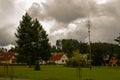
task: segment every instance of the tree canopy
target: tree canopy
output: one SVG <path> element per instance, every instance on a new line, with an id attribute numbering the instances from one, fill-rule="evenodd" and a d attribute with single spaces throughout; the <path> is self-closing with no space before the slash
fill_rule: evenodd
<path id="1" fill-rule="evenodd" d="M 37 19 L 34 19 L 34 20 L 30 17 L 28 13 L 27 12 L 24 16 L 23 14 L 22 20 L 21 20 L 19 25 L 17 29 L 17 33 L 15 33 L 15 35 L 17 39 L 16 41 L 17 45 L 17 49 L 20 56 L 24 58 L 28 63 L 29 61 L 29 64 L 34 63 L 37 59 L 41 58 L 43 60 L 47 60 L 50 56 L 50 48 L 48 36 L 42 26 Z"/>
<path id="2" fill-rule="evenodd" d="M 120 44 L 120 36 L 119 36 L 115 39 L 114 40 L 119 43 L 117 44 Z M 120 34 L 120 33 L 119 32 L 119 34 Z"/>
<path id="3" fill-rule="evenodd" d="M 116 54 L 118 59 L 120 59 L 120 46 L 119 45 L 110 43 L 97 42 L 95 43 L 91 43 L 91 48 L 92 56 L 91 54 L 92 58 L 92 65 L 102 65 L 104 61 L 104 58 L 106 58 L 106 56 L 110 56 L 114 54 Z M 64 39 L 62 40 L 57 40 L 56 43 L 60 43 L 58 42 L 61 41 L 61 44 L 58 44 L 55 46 L 60 47 L 61 47 L 61 51 L 62 51 L 66 54 L 68 54 L 66 55 L 70 58 L 73 57 L 73 52 L 77 50 L 80 50 L 78 51 L 82 54 L 88 54 L 89 52 L 88 50 L 89 46 L 88 48 L 89 45 L 87 43 L 83 42 L 80 41 L 80 42 L 76 40 L 72 39 Z M 58 47 L 57 49 L 59 49 Z"/>

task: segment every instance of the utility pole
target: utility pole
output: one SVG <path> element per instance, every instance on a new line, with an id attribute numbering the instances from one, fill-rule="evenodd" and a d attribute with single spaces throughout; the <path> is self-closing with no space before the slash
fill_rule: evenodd
<path id="1" fill-rule="evenodd" d="M 88 43 L 89 47 L 89 55 L 90 65 L 90 69 L 92 69 L 92 65 L 91 62 L 92 64 L 92 60 L 91 56 L 92 58 L 91 53 L 92 55 L 91 50 L 91 23 L 89 19 L 89 16 L 88 19 L 87 25 L 88 29 L 88 35 L 89 39 Z"/>

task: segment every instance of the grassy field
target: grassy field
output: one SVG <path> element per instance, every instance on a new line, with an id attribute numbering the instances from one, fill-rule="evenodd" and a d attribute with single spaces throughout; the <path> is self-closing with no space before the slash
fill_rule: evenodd
<path id="1" fill-rule="evenodd" d="M 6 71 L 4 71 L 4 67 L 2 66 L 0 66 L 0 77 L 10 77 L 11 75 L 10 76 L 11 72 L 11 70 L 12 68 L 13 78 L 27 79 L 34 80 L 81 80 L 81 79 L 84 80 L 91 80 L 89 79 L 96 80 L 120 80 L 120 67 L 93 67 L 91 71 L 89 68 L 84 68 L 80 69 L 80 79 L 79 78 L 79 69 L 77 68 L 73 68 L 65 67 L 61 65 L 46 65 L 48 66 L 43 65 L 42 67 L 41 65 L 41 71 L 34 71 L 34 69 L 32 68 L 28 68 L 28 66 L 14 66 L 11 68 L 12 67 L 7 68 L 9 69 L 8 75 Z"/>

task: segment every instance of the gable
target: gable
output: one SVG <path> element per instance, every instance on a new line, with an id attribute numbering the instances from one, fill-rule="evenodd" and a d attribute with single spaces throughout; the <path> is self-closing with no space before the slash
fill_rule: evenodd
<path id="1" fill-rule="evenodd" d="M 55 54 L 57 55 L 53 55 L 50 59 L 50 61 L 53 61 L 60 60 L 64 54 Z"/>
<path id="2" fill-rule="evenodd" d="M 13 52 L 2 52 L 4 53 L 0 53 L 0 61 L 3 61 L 13 59 L 11 58 L 15 55 L 14 54 Z"/>

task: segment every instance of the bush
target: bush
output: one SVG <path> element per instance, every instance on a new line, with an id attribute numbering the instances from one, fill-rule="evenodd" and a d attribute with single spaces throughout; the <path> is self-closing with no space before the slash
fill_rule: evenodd
<path id="1" fill-rule="evenodd" d="M 74 51 L 74 55 L 69 61 L 68 60 L 66 65 L 71 67 L 75 67 L 79 66 L 84 67 L 89 67 L 90 63 L 85 57 L 84 59 L 82 54 L 80 54 L 77 50 L 75 53 Z"/>
<path id="2" fill-rule="evenodd" d="M 83 61 L 79 61 L 79 62 L 75 60 L 71 59 L 68 61 L 67 62 L 65 66 L 70 67 L 75 67 L 79 66 L 84 67 L 89 67 L 90 63 L 88 61 L 84 61 L 83 59 Z"/>
<path id="3" fill-rule="evenodd" d="M 39 71 L 40 70 L 40 66 L 39 61 L 38 59 L 35 64 L 35 66 L 34 70 Z"/>

